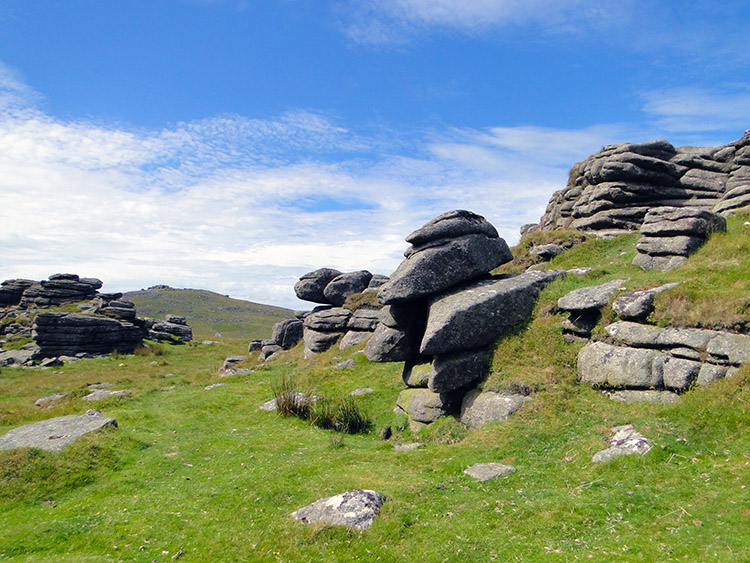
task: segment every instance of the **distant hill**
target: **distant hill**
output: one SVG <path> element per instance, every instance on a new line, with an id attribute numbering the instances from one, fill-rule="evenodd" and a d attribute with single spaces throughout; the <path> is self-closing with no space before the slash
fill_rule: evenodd
<path id="1" fill-rule="evenodd" d="M 272 326 L 279 321 L 293 317 L 293 312 L 288 309 L 235 299 L 206 290 L 186 289 L 177 289 L 166 286 L 155 286 L 148 289 L 124 293 L 124 298 L 133 302 L 140 317 L 162 318 L 167 313 L 185 316 L 193 330 L 195 339 L 211 339 L 219 335 L 229 338 L 243 338 L 247 339 L 266 338 L 270 336 Z"/>

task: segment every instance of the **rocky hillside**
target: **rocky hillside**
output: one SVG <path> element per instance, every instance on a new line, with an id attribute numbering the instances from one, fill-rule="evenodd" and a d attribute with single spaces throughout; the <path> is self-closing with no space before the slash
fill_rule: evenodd
<path id="1" fill-rule="evenodd" d="M 267 337 L 275 323 L 293 317 L 293 312 L 287 309 L 235 299 L 206 290 L 186 289 L 177 289 L 166 286 L 155 286 L 144 290 L 127 292 L 123 297 L 135 304 L 140 314 L 161 318 L 166 313 L 172 313 L 186 317 L 189 321 L 196 339 L 211 339 L 219 335 L 228 338 L 258 339 Z"/>
<path id="2" fill-rule="evenodd" d="M 696 207 L 724 214 L 750 208 L 750 130 L 741 139 L 719 147 L 675 147 L 666 140 L 606 146 L 599 152 L 574 165 L 571 169 L 568 186 L 554 194 L 537 228 L 544 230 L 567 228 L 597 231 L 618 229 L 637 230 L 649 209 L 662 206 Z"/>

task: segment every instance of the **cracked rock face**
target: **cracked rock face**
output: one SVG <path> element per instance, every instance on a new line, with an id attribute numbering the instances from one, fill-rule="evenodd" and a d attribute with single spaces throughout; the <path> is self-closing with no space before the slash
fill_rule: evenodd
<path id="1" fill-rule="evenodd" d="M 334 496 L 321 499 L 292 513 L 292 518 L 307 524 L 317 524 L 329 526 L 343 526 L 360 530 L 364 530 L 371 527 L 379 513 L 381 507 L 386 499 L 376 491 L 355 489 Z"/>

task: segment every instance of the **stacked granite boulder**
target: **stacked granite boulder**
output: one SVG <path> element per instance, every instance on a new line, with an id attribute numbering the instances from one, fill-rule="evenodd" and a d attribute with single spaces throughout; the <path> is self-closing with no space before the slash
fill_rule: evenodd
<path id="1" fill-rule="evenodd" d="M 703 209 L 692 207 L 661 207 L 650 210 L 645 216 L 639 232 L 644 236 L 637 242 L 637 252 L 632 264 L 647 270 L 669 271 L 682 266 L 689 256 L 704 244 L 712 232 L 726 232 L 726 220 L 722 215 Z"/>
<path id="2" fill-rule="evenodd" d="M 571 168 L 569 185 L 553 195 L 537 228 L 541 230 L 552 230 L 556 228 L 571 228 L 590 231 L 635 230 L 639 228 L 648 212 L 655 207 L 696 207 L 726 215 L 733 212 L 750 209 L 750 130 L 742 138 L 725 146 L 711 147 L 676 147 L 663 140 L 640 143 L 628 143 L 608 146 Z"/>
<path id="3" fill-rule="evenodd" d="M 487 375 L 490 361 L 490 346 L 501 337 L 515 330 L 530 318 L 538 294 L 545 285 L 562 273 L 551 271 L 533 271 L 517 276 L 489 276 L 491 270 L 513 259 L 508 246 L 486 219 L 469 211 L 457 210 L 440 215 L 405 238 L 412 245 L 405 253 L 405 259 L 378 292 L 378 300 L 384 305 L 374 334 L 365 347 L 365 356 L 373 362 L 404 362 L 403 379 L 408 388 L 401 393 L 397 402 L 397 410 L 408 414 L 412 428 L 418 428 L 460 408 L 464 395 Z"/>
<path id="4" fill-rule="evenodd" d="M 327 350 L 341 339 L 341 349 L 364 342 L 371 336 L 377 321 L 376 316 L 379 306 L 370 304 L 362 305 L 353 312 L 343 307 L 348 297 L 357 294 L 375 291 L 389 279 L 384 276 L 371 274 L 368 270 L 345 273 L 329 268 L 323 268 L 304 274 L 295 285 L 295 292 L 298 298 L 307 301 L 322 304 L 311 311 L 297 313 L 302 323 L 305 348 L 304 353 L 307 358 Z"/>
<path id="5" fill-rule="evenodd" d="M 691 328 L 662 328 L 629 321 L 618 321 L 605 328 L 612 342 L 591 342 L 581 349 L 578 358 L 578 372 L 583 382 L 608 389 L 613 399 L 627 401 L 673 402 L 682 393 L 694 385 L 706 385 L 718 379 L 734 376 L 741 365 L 750 363 L 750 336 L 719 331 Z"/>
<path id="6" fill-rule="evenodd" d="M 583 338 L 589 338 L 593 330 L 601 318 L 602 309 L 607 305 L 614 294 L 629 279 L 618 279 L 602 284 L 573 290 L 558 300 L 557 307 L 560 312 L 566 312 L 570 315 L 563 320 L 562 325 L 564 333 Z"/>
<path id="7" fill-rule="evenodd" d="M 152 340 L 156 341 L 180 343 L 192 341 L 193 336 L 191 327 L 187 323 L 187 319 L 183 316 L 168 314 L 161 320 L 150 318 L 139 319 L 139 322 L 147 332 L 147 337 Z M 109 310 L 106 307 L 104 311 Z"/>
<path id="8" fill-rule="evenodd" d="M 2 352 L 1 365 L 31 365 L 40 360 L 59 358 L 78 358 L 115 352 L 132 353 L 144 338 L 182 342 L 192 340 L 192 331 L 184 317 L 168 315 L 162 320 L 137 318 L 135 304 L 122 298 L 122 293 L 98 293 L 103 281 L 95 278 L 81 278 L 75 274 L 53 274 L 48 280 L 38 281 L 23 279 L 7 280 L 0 285 L 0 334 L 10 340 L 28 338 L 36 341 L 25 344 L 22 350 Z M 47 309 L 77 302 L 80 314 L 52 312 Z"/>
<path id="9" fill-rule="evenodd" d="M 54 274 L 47 280 L 36 282 L 24 290 L 19 304 L 20 308 L 49 308 L 71 303 L 91 300 L 97 295 L 97 291 L 103 284 L 101 280 L 94 278 L 80 278 L 75 274 Z"/>
<path id="10" fill-rule="evenodd" d="M 266 339 L 259 339 L 251 341 L 248 347 L 248 352 L 260 351 L 259 360 L 264 361 L 270 359 L 279 352 L 293 348 L 302 338 L 303 334 L 303 322 L 299 319 L 289 319 L 278 322 L 273 326 L 270 338 Z"/>
<path id="11" fill-rule="evenodd" d="M 35 358 L 52 358 L 62 356 L 75 356 L 79 354 L 106 354 L 116 351 L 123 353 L 132 353 L 142 340 L 143 334 L 140 328 L 132 323 L 101 316 L 85 315 L 68 313 L 40 312 L 35 318 L 32 335 L 38 347 Z"/>

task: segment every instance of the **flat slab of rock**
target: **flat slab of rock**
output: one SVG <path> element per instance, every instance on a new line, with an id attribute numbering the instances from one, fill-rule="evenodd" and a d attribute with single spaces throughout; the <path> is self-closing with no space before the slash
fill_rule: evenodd
<path id="1" fill-rule="evenodd" d="M 610 445 L 610 447 L 595 454 L 592 459 L 593 462 L 602 462 L 610 460 L 623 455 L 629 455 L 638 454 L 643 455 L 649 452 L 652 446 L 646 437 L 634 430 L 632 425 L 626 425 L 612 428 L 612 436 L 606 440 Z"/>
<path id="2" fill-rule="evenodd" d="M 329 526 L 343 526 L 360 530 L 364 530 L 371 527 L 379 513 L 381 507 L 385 501 L 385 497 L 372 490 L 355 489 L 334 496 L 321 499 L 292 513 L 292 518 L 307 524 L 317 524 Z"/>
<path id="3" fill-rule="evenodd" d="M 83 415 L 68 415 L 26 425 L 12 430 L 0 437 L 0 450 L 7 450 L 17 448 L 36 448 L 49 451 L 60 451 L 66 446 L 71 444 L 84 435 L 91 433 L 107 426 L 118 427 L 115 419 L 105 417 L 98 411 L 93 410 Z"/>
<path id="4" fill-rule="evenodd" d="M 636 291 L 623 294 L 617 297 L 613 303 L 612 310 L 622 318 L 628 320 L 638 320 L 645 319 L 653 310 L 653 306 L 655 295 L 661 292 L 676 287 L 678 282 L 670 283 L 651 289 Z"/>
<path id="5" fill-rule="evenodd" d="M 432 298 L 429 302 L 427 324 L 420 346 L 420 352 L 425 355 L 444 354 L 478 348 L 488 345 L 526 322 L 530 317 L 540 291 L 548 284 L 566 273 L 552 270 L 537 270 L 502 279 L 484 280 L 463 285 Z"/>
<path id="6" fill-rule="evenodd" d="M 56 393 L 40 398 L 35 401 L 34 405 L 38 407 L 44 407 L 50 405 L 50 404 L 59 400 L 67 396 L 67 393 Z"/>
<path id="7" fill-rule="evenodd" d="M 105 389 L 98 389 L 83 397 L 83 400 L 94 401 L 106 399 L 116 397 L 128 397 L 133 396 L 131 392 L 127 390 L 119 390 L 113 391 Z"/>
<path id="8" fill-rule="evenodd" d="M 424 447 L 424 444 L 417 442 L 408 443 L 396 444 L 393 445 L 393 451 L 412 451 Z"/>
<path id="9" fill-rule="evenodd" d="M 679 401 L 680 397 L 675 393 L 670 391 L 650 390 L 619 390 L 604 392 L 611 400 L 619 402 L 634 403 L 652 403 L 671 404 Z"/>
<path id="10" fill-rule="evenodd" d="M 558 308 L 565 311 L 581 311 L 593 309 L 600 309 L 607 305 L 611 296 L 629 279 L 618 279 L 607 283 L 575 290 L 570 292 L 558 300 Z"/>
<path id="11" fill-rule="evenodd" d="M 485 482 L 496 478 L 500 476 L 513 473 L 516 471 L 515 467 L 499 463 L 477 463 L 464 470 L 464 473 L 481 482 Z"/>
<path id="12" fill-rule="evenodd" d="M 471 428 L 478 428 L 490 422 L 505 421 L 525 403 L 529 398 L 519 394 L 509 394 L 493 392 L 483 392 L 479 389 L 475 389 L 468 392 L 464 398 L 462 403 L 460 421 Z"/>
<path id="13" fill-rule="evenodd" d="M 354 390 L 349 393 L 350 396 L 360 396 L 373 393 L 376 391 L 372 388 L 370 387 L 366 387 L 364 388 L 359 388 Z"/>

